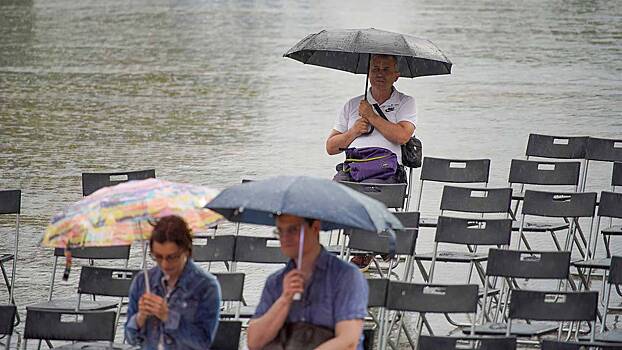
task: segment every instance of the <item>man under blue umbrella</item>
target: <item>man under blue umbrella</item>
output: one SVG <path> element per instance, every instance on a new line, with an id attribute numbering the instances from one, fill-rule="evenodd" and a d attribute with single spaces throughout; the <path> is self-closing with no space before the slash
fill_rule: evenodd
<path id="1" fill-rule="evenodd" d="M 319 220 L 284 214 L 277 217 L 275 231 L 279 238 L 282 253 L 291 259 L 285 267 L 270 275 L 265 284 L 259 304 L 248 328 L 248 345 L 251 350 L 258 349 L 307 348 L 326 349 L 363 349 L 363 320 L 367 313 L 368 287 L 365 279 L 357 267 L 332 255 L 321 246 L 319 236 L 321 225 Z M 291 334 L 311 334 L 311 339 L 298 339 L 301 343 L 291 343 L 298 341 Z M 310 333 L 302 330 L 309 329 Z"/>

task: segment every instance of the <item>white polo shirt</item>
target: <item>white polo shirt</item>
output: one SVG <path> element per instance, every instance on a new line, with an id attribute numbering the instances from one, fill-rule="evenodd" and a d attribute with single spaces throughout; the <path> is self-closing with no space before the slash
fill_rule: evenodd
<path id="1" fill-rule="evenodd" d="M 402 121 L 407 121 L 415 125 L 416 121 L 416 110 L 415 99 L 398 91 L 394 88 L 392 94 L 389 99 L 382 104 L 380 106 L 388 120 L 394 123 Z M 351 143 L 350 147 L 358 148 L 367 147 L 380 147 L 388 149 L 395 153 L 400 164 L 402 163 L 401 158 L 401 145 L 388 141 L 376 128 L 370 135 L 362 135 L 358 137 Z M 340 133 L 344 133 L 351 128 L 359 118 L 358 109 L 360 101 L 364 99 L 364 94 L 350 99 L 341 110 L 333 128 Z M 371 88 L 367 97 L 368 102 L 373 105 L 378 102 L 372 97 Z"/>

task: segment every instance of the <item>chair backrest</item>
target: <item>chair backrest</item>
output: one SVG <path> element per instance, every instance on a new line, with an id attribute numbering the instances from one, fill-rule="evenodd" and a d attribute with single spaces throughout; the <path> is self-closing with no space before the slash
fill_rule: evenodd
<path id="1" fill-rule="evenodd" d="M 386 306 L 389 310 L 410 311 L 424 313 L 475 313 L 477 309 L 478 293 L 478 285 L 452 285 L 422 284 L 402 282 L 390 281 L 388 291 Z"/>
<path id="2" fill-rule="evenodd" d="M 590 342 L 571 342 L 551 340 L 542 340 L 540 349 L 543 350 L 615 350 L 619 350 L 622 348 L 619 343 Z"/>
<path id="3" fill-rule="evenodd" d="M 418 350 L 456 350 L 460 349 L 469 350 L 516 350 L 516 337 L 464 337 L 442 336 L 430 336 L 422 335 L 419 337 Z"/>
<path id="4" fill-rule="evenodd" d="M 528 215 L 552 217 L 592 217 L 595 212 L 597 194 L 594 192 L 548 192 L 527 190 L 525 192 L 522 213 Z"/>
<path id="5" fill-rule="evenodd" d="M 78 293 L 83 294 L 88 294 L 118 297 L 128 297 L 131 284 L 133 280 L 140 270 L 138 269 L 125 269 L 101 267 L 89 266 L 82 266 L 78 288 Z"/>
<path id="6" fill-rule="evenodd" d="M 435 237 L 435 242 L 444 243 L 464 244 L 485 245 L 509 245 L 511 237 L 512 223 L 512 219 L 472 219 L 443 216 L 439 216 Z"/>
<path id="7" fill-rule="evenodd" d="M 16 305 L 8 304 L 10 305 L 0 305 L 0 335 L 11 335 L 13 332 L 15 322 L 15 318 L 17 311 Z"/>
<path id="8" fill-rule="evenodd" d="M 491 248 L 488 253 L 488 262 L 486 268 L 486 276 L 490 277 L 492 276 L 518 278 L 541 279 L 567 279 L 569 276 L 571 253 L 567 251 L 551 251 L 547 252 L 543 251 L 525 251 L 501 249 Z"/>
<path id="9" fill-rule="evenodd" d="M 386 205 L 389 208 L 395 208 L 399 209 L 403 208 L 406 195 L 407 183 L 391 184 L 362 183 L 354 182 L 342 181 L 340 183 L 358 192 L 362 193 L 379 201 Z"/>
<path id="10" fill-rule="evenodd" d="M 489 179 L 490 159 L 468 159 L 464 160 L 436 158 L 432 157 L 425 157 L 421 169 L 420 179 L 424 181 L 428 181 L 454 183 L 487 183 Z"/>
<path id="11" fill-rule="evenodd" d="M 596 138 L 590 137 L 587 139 L 587 143 L 586 158 L 589 160 L 594 160 L 612 162 L 622 162 L 622 139 L 614 139 Z"/>
<path id="12" fill-rule="evenodd" d="M 512 188 L 476 188 L 466 187 L 444 186 L 441 200 L 440 209 L 443 211 L 447 210 L 449 211 L 479 213 L 508 213 L 510 209 L 512 194 Z"/>
<path id="13" fill-rule="evenodd" d="M 239 262 L 262 263 L 287 263 L 290 259 L 283 255 L 278 245 L 279 241 L 275 239 L 263 237 L 237 236 L 235 247 L 234 261 Z M 274 242 L 274 246 L 270 245 Z"/>
<path id="14" fill-rule="evenodd" d="M 193 244 L 192 253 L 193 260 L 197 262 L 232 261 L 234 260 L 236 237 L 233 235 L 219 235 L 211 237 L 212 236 L 206 238 L 205 244 Z"/>
<path id="15" fill-rule="evenodd" d="M 20 214 L 21 208 L 21 190 L 2 190 L 0 193 L 0 214 Z"/>
<path id="16" fill-rule="evenodd" d="M 613 169 L 611 185 L 614 186 L 622 186 L 622 162 L 615 162 L 613 165 Z"/>
<path id="17" fill-rule="evenodd" d="M 551 162 L 522 160 L 518 159 L 512 159 L 509 174 L 509 182 L 512 184 L 550 185 L 568 185 L 577 186 L 579 183 L 581 164 L 580 162 Z"/>
<path id="18" fill-rule="evenodd" d="M 99 173 L 82 173 L 82 186 L 83 196 L 87 196 L 104 187 L 112 186 L 114 185 L 132 180 L 141 180 L 156 177 L 155 169 L 150 169 L 146 170 L 123 172 Z"/>
<path id="19" fill-rule="evenodd" d="M 418 232 L 418 228 L 419 212 L 397 212 L 396 215 L 406 229 L 400 230 L 395 230 L 396 241 L 395 244 L 395 253 L 399 255 L 412 255 L 415 249 Z M 352 249 L 358 249 L 373 252 L 379 254 L 385 254 L 389 252 L 389 239 L 387 234 L 381 234 L 360 230 L 348 230 L 349 238 L 348 247 Z"/>
<path id="20" fill-rule="evenodd" d="M 608 278 L 608 282 L 611 284 L 615 284 L 617 285 L 622 284 L 622 256 L 612 256 L 609 271 Z"/>
<path id="21" fill-rule="evenodd" d="M 56 340 L 79 341 L 114 341 L 116 312 L 114 311 L 60 311 L 36 309 L 27 309 L 26 321 L 23 335 L 24 339 L 41 339 Z"/>
<path id="22" fill-rule="evenodd" d="M 602 217 L 622 218 L 622 193 L 602 191 L 601 193 L 598 211 L 598 215 Z"/>
<path id="23" fill-rule="evenodd" d="M 221 301 L 243 301 L 243 292 L 245 277 L 245 273 L 212 273 L 217 279 L 220 285 L 221 291 Z"/>
<path id="24" fill-rule="evenodd" d="M 369 292 L 368 295 L 368 307 L 384 307 L 386 303 L 387 295 L 388 291 L 389 279 L 369 278 L 366 280 L 368 284 L 368 288 Z"/>
<path id="25" fill-rule="evenodd" d="M 232 320 L 219 320 L 219 322 L 216 334 L 214 340 L 211 345 L 209 349 L 216 350 L 237 350 L 239 347 L 240 337 L 242 325 L 242 321 Z"/>
<path id="26" fill-rule="evenodd" d="M 73 258 L 88 259 L 107 259 L 114 260 L 118 259 L 121 260 L 125 260 L 129 259 L 130 253 L 130 244 L 125 246 L 97 247 L 72 248 L 71 253 Z M 64 248 L 54 248 L 54 257 L 60 257 L 64 256 Z"/>
<path id="27" fill-rule="evenodd" d="M 510 300 L 509 315 L 509 319 L 521 319 L 539 321 L 595 321 L 597 312 L 598 300 L 598 291 L 567 292 L 547 291 L 517 290 L 516 289 L 511 292 Z"/>
<path id="28" fill-rule="evenodd" d="M 535 134 L 530 134 L 528 140 L 526 151 L 526 156 L 532 156 L 544 158 L 571 159 L 584 159 L 586 154 L 586 144 L 588 137 L 582 136 L 574 136 L 570 137 Z"/>

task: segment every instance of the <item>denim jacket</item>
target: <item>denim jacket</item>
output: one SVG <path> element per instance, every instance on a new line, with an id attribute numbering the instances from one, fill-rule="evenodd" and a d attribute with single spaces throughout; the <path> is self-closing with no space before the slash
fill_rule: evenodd
<path id="1" fill-rule="evenodd" d="M 214 338 L 218 324 L 221 297 L 219 284 L 214 276 L 204 271 L 189 258 L 175 287 L 171 292 L 167 300 L 169 311 L 168 318 L 164 323 L 154 316 L 148 317 L 143 327 L 139 329 L 136 320 L 139 299 L 145 291 L 145 281 L 143 271 L 137 275 L 132 284 L 130 290 L 127 318 L 125 326 L 125 336 L 128 342 L 133 345 L 139 345 L 142 349 L 157 350 L 161 335 L 163 334 L 164 349 L 208 349 Z M 163 279 L 164 275 L 158 266 L 148 270 L 149 281 L 151 292 L 165 298 L 166 292 Z"/>

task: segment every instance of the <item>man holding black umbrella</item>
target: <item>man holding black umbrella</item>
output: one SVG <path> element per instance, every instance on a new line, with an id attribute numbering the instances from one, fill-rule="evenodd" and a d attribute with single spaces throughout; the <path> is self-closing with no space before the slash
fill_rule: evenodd
<path id="1" fill-rule="evenodd" d="M 393 86 L 400 75 L 396 56 L 388 55 L 372 55 L 370 64 L 369 77 L 371 87 L 368 101 L 363 94 L 351 99 L 344 106 L 327 140 L 326 145 L 327 152 L 332 155 L 338 153 L 347 148 L 359 148 L 370 147 L 386 149 L 388 154 L 392 153 L 396 155 L 373 161 L 379 166 L 393 169 L 390 162 L 397 162 L 396 171 L 392 174 L 381 171 L 374 174 L 381 174 L 364 180 L 360 182 L 385 183 L 399 183 L 406 182 L 406 173 L 402 165 L 401 145 L 407 142 L 414 133 L 416 118 L 416 108 L 414 98 L 397 91 Z M 359 255 L 352 258 L 352 262 L 364 271 L 373 259 L 373 255 Z M 345 172 L 341 163 L 333 180 L 340 181 L 356 181 L 349 172 Z M 373 127 L 371 133 L 367 133 L 369 126 Z M 375 111 L 384 114 L 384 119 Z"/>
<path id="2" fill-rule="evenodd" d="M 283 254 L 291 258 L 288 264 L 268 277 L 258 306 L 248 329 L 248 345 L 250 349 L 281 349 L 285 348 L 308 349 L 363 349 L 362 336 L 363 319 L 367 314 L 368 285 L 363 276 L 356 267 L 330 254 L 320 245 L 319 236 L 321 225 L 319 220 L 303 218 L 298 216 L 283 214 L 277 217 L 275 230 L 279 237 Z"/>

